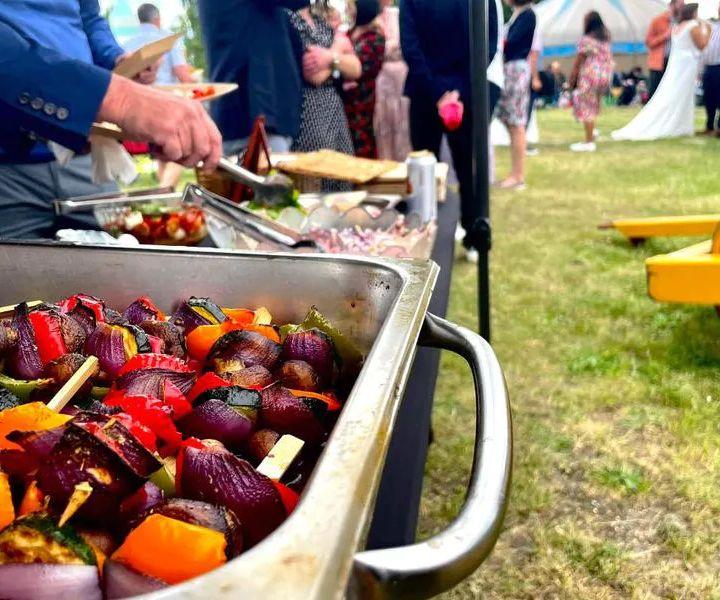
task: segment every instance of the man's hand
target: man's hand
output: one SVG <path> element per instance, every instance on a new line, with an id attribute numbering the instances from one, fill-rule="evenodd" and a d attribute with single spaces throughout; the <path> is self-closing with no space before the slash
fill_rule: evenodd
<path id="1" fill-rule="evenodd" d="M 438 111 L 442 110 L 442 106 L 450 102 L 456 102 L 461 103 L 459 91 L 455 90 L 451 90 L 453 91 L 448 91 L 444 93 L 442 97 L 438 100 L 437 105 Z"/>
<path id="2" fill-rule="evenodd" d="M 318 46 L 309 46 L 303 57 L 303 71 L 305 75 L 311 77 L 315 75 L 319 72 L 327 69 L 331 67 L 333 60 L 333 53 L 331 50 Z"/>
<path id="3" fill-rule="evenodd" d="M 159 147 L 161 160 L 176 162 L 192 168 L 202 162 L 205 170 L 214 171 L 222 151 L 222 138 L 215 125 L 200 103 L 141 85 L 114 74 L 96 119 L 117 124 L 132 140 L 148 142 Z"/>

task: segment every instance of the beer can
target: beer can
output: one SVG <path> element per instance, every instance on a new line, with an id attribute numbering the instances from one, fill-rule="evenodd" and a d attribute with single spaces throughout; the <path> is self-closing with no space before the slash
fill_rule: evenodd
<path id="1" fill-rule="evenodd" d="M 417 151 L 409 154 L 406 161 L 410 188 L 410 197 L 408 202 L 410 213 L 417 213 L 422 219 L 426 223 L 437 218 L 437 189 L 435 172 L 437 161 L 433 153 L 428 151 Z"/>

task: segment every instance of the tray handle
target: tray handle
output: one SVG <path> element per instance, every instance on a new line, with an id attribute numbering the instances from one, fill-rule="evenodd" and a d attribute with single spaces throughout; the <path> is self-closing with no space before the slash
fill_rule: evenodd
<path id="1" fill-rule="evenodd" d="M 397 598 L 429 598 L 453 587 L 472 574 L 490 553 L 499 535 L 507 505 L 512 467 L 512 429 L 509 402 L 503 373 L 492 347 L 476 333 L 428 313 L 419 340 L 419 345 L 452 351 L 466 359 L 472 370 L 475 390 L 477 418 L 473 466 L 465 503 L 459 515 L 446 530 L 425 541 L 404 547 L 366 551 L 356 554 L 348 592 L 349 597 L 374 599 Z"/>

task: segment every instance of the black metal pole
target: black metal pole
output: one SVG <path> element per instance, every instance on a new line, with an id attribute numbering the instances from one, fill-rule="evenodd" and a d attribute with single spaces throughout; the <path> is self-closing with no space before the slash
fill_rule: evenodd
<path id="1" fill-rule="evenodd" d="M 479 261 L 478 266 L 478 305 L 479 333 L 489 342 L 491 337 L 489 255 L 491 244 L 490 203 L 489 192 L 490 188 L 489 165 L 489 126 L 488 103 L 487 63 L 488 51 L 488 0 L 469 0 L 472 101 L 473 129 L 473 187 L 474 201 L 479 208 L 479 217 L 475 227 L 476 231 L 474 237 L 478 242 Z"/>

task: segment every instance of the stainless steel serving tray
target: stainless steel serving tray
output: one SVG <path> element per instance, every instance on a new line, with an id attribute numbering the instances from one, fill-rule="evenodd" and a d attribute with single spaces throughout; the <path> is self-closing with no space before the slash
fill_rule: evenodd
<path id="1" fill-rule="evenodd" d="M 280 322 L 297 322 L 313 304 L 353 338 L 367 354 L 367 360 L 294 514 L 265 541 L 221 568 L 193 580 L 146 596 L 152 600 L 225 598 L 266 599 L 323 599 L 344 597 L 426 597 L 452 587 L 475 570 L 493 547 L 504 515 L 511 470 L 511 430 L 507 396 L 500 368 L 490 347 L 479 336 L 426 313 L 438 268 L 429 261 L 389 261 L 317 255 L 267 255 L 204 249 L 85 247 L 64 244 L 0 242 L 0 306 L 28 299 L 54 300 L 80 291 L 106 298 L 114 306 L 123 307 L 139 295 L 148 294 L 166 311 L 179 299 L 192 295 L 210 296 L 222 305 L 267 306 Z M 356 553 L 362 550 L 394 421 L 419 338 L 426 345 L 445 348 L 463 355 L 472 366 L 478 405 L 478 425 L 473 473 L 464 510 L 447 531 L 411 547 Z"/>

